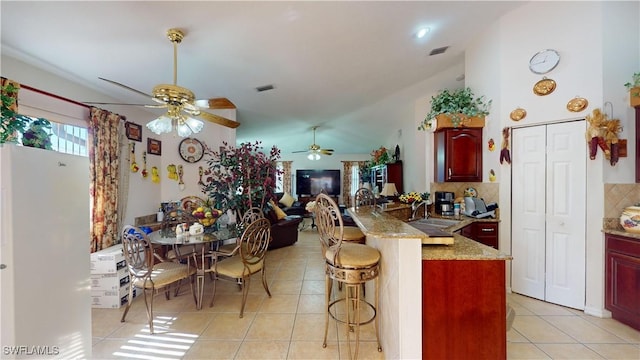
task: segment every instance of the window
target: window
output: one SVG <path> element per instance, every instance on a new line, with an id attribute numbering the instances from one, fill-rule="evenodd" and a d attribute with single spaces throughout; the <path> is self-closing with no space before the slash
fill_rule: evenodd
<path id="1" fill-rule="evenodd" d="M 51 135 L 52 150 L 64 153 L 88 157 L 87 145 L 88 129 L 83 127 L 50 121 L 52 128 L 45 131 Z M 33 122 L 37 118 L 31 117 Z M 20 133 L 19 140 L 21 144 L 21 134 Z"/>
<path id="2" fill-rule="evenodd" d="M 283 163 L 281 162 L 277 162 L 276 169 L 277 169 L 277 173 L 281 175 L 277 176 L 276 177 L 276 181 L 275 192 L 284 192 L 284 176 L 287 174 L 284 174 L 284 170 Z"/>
<path id="3" fill-rule="evenodd" d="M 350 195 L 355 195 L 356 192 L 359 187 L 360 182 L 360 178 L 359 176 L 360 170 L 358 164 L 358 162 L 352 162 L 351 169 L 351 184 Z"/>

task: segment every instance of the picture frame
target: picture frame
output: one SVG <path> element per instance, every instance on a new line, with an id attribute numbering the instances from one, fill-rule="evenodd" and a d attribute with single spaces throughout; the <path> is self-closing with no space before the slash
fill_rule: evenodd
<path id="1" fill-rule="evenodd" d="M 156 139 L 148 138 L 147 141 L 147 152 L 148 154 L 157 155 L 161 155 L 161 141 Z"/>
<path id="2" fill-rule="evenodd" d="M 142 141 L 142 126 L 131 122 L 127 122 L 125 123 L 126 135 L 128 139 L 140 142 Z"/>

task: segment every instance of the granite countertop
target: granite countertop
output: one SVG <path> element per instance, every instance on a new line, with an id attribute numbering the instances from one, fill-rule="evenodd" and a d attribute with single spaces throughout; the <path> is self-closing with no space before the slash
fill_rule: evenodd
<path id="1" fill-rule="evenodd" d="M 475 221 L 494 222 L 500 221 L 495 219 L 476 219 L 463 216 L 461 222 L 442 230 L 452 233 L 454 238 L 454 244 L 448 245 L 437 245 L 431 244 L 422 246 L 422 260 L 509 260 L 513 257 L 492 248 L 453 232 Z M 421 239 L 428 238 L 427 234 L 404 222 L 379 211 L 375 211 L 375 207 L 370 206 L 351 208 L 348 211 L 356 223 L 367 236 L 394 239 L 400 241 L 410 239 Z M 442 217 L 452 219 L 454 217 Z"/>
<path id="2" fill-rule="evenodd" d="M 634 233 L 625 231 L 620 224 L 620 218 L 603 218 L 603 225 L 602 232 L 608 234 L 612 234 L 624 236 L 640 240 L 640 233 Z"/>

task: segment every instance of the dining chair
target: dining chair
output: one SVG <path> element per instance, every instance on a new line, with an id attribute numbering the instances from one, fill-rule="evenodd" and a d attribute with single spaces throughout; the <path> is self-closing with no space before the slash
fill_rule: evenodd
<path id="1" fill-rule="evenodd" d="M 237 248 L 237 253 L 233 256 L 221 258 L 214 253 L 212 257 L 213 263 L 209 271 L 214 274 L 213 291 L 210 307 L 212 307 L 214 302 L 216 289 L 216 284 L 220 277 L 231 279 L 241 279 L 242 296 L 240 312 L 240 318 L 242 318 L 249 290 L 251 276 L 259 272 L 261 273 L 262 284 L 268 296 L 272 297 L 267 284 L 265 269 L 265 259 L 269 242 L 271 241 L 270 226 L 270 221 L 263 217 L 255 220 L 246 226 L 240 238 L 240 244 Z"/>
<path id="2" fill-rule="evenodd" d="M 375 197 L 373 193 L 370 189 L 362 187 L 356 190 L 354 198 L 354 205 L 355 207 L 376 205 L 376 201 Z"/>
<path id="3" fill-rule="evenodd" d="M 252 207 L 248 209 L 243 215 L 240 222 L 237 226 L 242 229 L 256 220 L 264 217 L 264 213 L 260 208 L 256 207 Z M 240 245 L 240 241 L 241 237 L 238 237 L 236 243 L 226 244 L 219 247 L 216 252 L 220 256 L 232 256 L 237 252 Z"/>
<path id="4" fill-rule="evenodd" d="M 144 298 L 147 314 L 150 333 L 154 334 L 153 319 L 153 299 L 156 291 L 164 289 L 167 300 L 171 297 L 169 293 L 171 285 L 178 284 L 184 279 L 191 277 L 196 271 L 195 267 L 191 266 L 189 260 L 186 264 L 170 261 L 162 262 L 154 264 L 156 260 L 150 240 L 145 233 L 138 228 L 128 225 L 122 229 L 122 240 L 123 250 L 130 277 L 130 286 L 129 299 L 120 321 L 125 323 L 125 319 L 132 303 L 134 287 L 141 288 L 144 294 Z M 193 294 L 193 284 L 190 282 L 192 292 Z"/>
<path id="5" fill-rule="evenodd" d="M 379 320 L 376 315 L 379 311 L 379 270 L 381 255 L 377 249 L 367 245 L 343 241 L 344 226 L 338 205 L 328 196 L 320 193 L 316 198 L 316 204 L 314 208 L 320 241 L 326 266 L 325 275 L 326 286 L 325 291 L 326 310 L 325 317 L 325 333 L 323 343 L 324 348 L 327 344 L 327 336 L 330 316 L 337 321 L 345 324 L 350 358 L 357 358 L 359 349 L 360 326 L 374 321 L 378 351 L 382 351 L 379 336 Z M 360 293 L 366 281 L 375 280 L 375 299 L 373 304 L 367 301 L 365 296 Z M 344 296 L 332 301 L 331 296 L 334 280 L 345 287 Z M 371 317 L 367 319 L 361 319 L 361 307 L 363 306 L 370 309 Z M 350 333 L 355 333 L 355 350 L 352 357 Z M 335 309 L 335 305 L 344 302 L 345 311 L 340 312 Z"/>

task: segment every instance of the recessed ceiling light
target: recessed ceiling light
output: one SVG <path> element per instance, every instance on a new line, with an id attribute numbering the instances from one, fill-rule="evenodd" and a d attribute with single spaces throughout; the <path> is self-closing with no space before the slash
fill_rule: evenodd
<path id="1" fill-rule="evenodd" d="M 417 38 L 421 38 L 425 36 L 430 30 L 428 27 L 427 27 L 420 29 L 416 34 Z"/>

